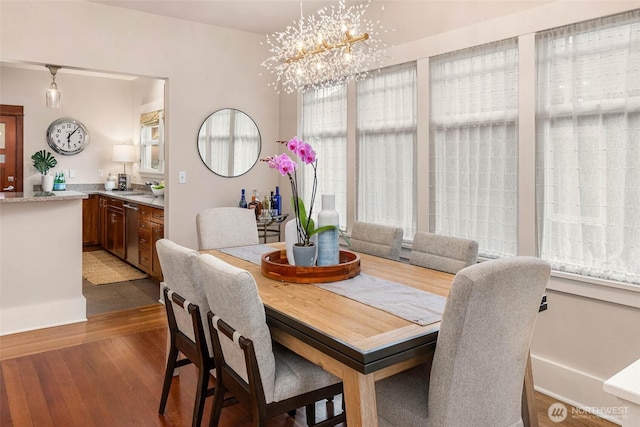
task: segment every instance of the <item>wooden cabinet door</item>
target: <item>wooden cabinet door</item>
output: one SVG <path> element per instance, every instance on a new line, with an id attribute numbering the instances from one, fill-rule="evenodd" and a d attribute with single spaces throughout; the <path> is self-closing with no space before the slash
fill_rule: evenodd
<path id="1" fill-rule="evenodd" d="M 83 227 L 83 245 L 96 245 L 100 243 L 99 234 L 99 198 L 95 195 L 89 195 L 88 199 L 83 199 L 82 203 L 83 209 L 82 223 Z"/>
<path id="2" fill-rule="evenodd" d="M 156 248 L 156 242 L 164 237 L 164 224 L 152 223 L 152 275 L 159 280 L 162 281 L 163 277 L 161 268 Z"/>

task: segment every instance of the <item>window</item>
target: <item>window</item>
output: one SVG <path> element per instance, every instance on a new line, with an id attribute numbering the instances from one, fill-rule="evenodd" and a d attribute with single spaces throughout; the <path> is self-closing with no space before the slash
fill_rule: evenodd
<path id="1" fill-rule="evenodd" d="M 335 194 L 336 209 L 339 215 L 341 228 L 346 228 L 347 218 L 347 107 L 347 85 L 309 90 L 303 94 L 302 117 L 302 139 L 311 144 L 316 151 L 319 160 L 318 165 L 318 184 L 316 202 L 321 202 L 321 194 Z M 309 167 L 300 168 L 304 173 L 303 180 L 303 199 L 310 201 L 313 169 Z M 319 212 L 322 204 L 316 204 L 315 213 Z"/>
<path id="2" fill-rule="evenodd" d="M 140 140 L 141 146 L 141 173 L 151 173 L 164 174 L 164 135 L 163 131 L 164 125 L 163 114 L 163 110 L 158 110 L 143 114 L 140 116 L 141 132 Z"/>
<path id="3" fill-rule="evenodd" d="M 549 261 L 554 269 L 588 276 L 640 284 L 640 11 L 636 11 L 577 24 L 541 33 L 536 37 L 538 55 L 537 72 L 537 109 L 536 113 L 538 246 L 540 257 Z"/>
<path id="4" fill-rule="evenodd" d="M 517 185 L 518 51 L 516 38 L 437 56 L 430 59 L 430 231 L 440 234 L 477 240 L 481 255 L 491 257 L 508 256 L 517 254 Z"/>
<path id="5" fill-rule="evenodd" d="M 390 67 L 371 73 L 369 77 L 357 84 L 357 127 L 356 131 L 357 145 L 357 177 L 356 220 L 403 228 L 405 239 L 412 239 L 416 229 L 415 200 L 416 196 L 415 167 L 415 156 L 417 116 L 416 62 Z"/>

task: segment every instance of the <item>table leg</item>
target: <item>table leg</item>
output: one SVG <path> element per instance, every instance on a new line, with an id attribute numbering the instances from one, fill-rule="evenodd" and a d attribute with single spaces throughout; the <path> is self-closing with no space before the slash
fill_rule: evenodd
<path id="1" fill-rule="evenodd" d="M 527 357 L 527 361 L 523 386 L 521 415 L 525 427 L 538 427 L 538 421 L 535 403 L 535 394 L 532 370 L 530 351 Z"/>
<path id="2" fill-rule="evenodd" d="M 344 371 L 343 381 L 346 417 L 348 426 L 360 426 L 377 427 L 378 425 L 376 402 L 375 383 L 373 374 L 365 375 L 354 370 Z"/>

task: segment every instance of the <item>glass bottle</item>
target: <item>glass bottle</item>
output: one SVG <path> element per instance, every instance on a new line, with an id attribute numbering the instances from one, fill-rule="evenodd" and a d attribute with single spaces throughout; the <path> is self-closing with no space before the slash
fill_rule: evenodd
<path id="1" fill-rule="evenodd" d="M 275 205 L 274 209 L 278 212 L 277 213 L 278 216 L 282 215 L 281 196 L 279 192 L 279 186 L 275 186 L 275 196 L 274 194 L 275 201 Z"/>
<path id="2" fill-rule="evenodd" d="M 274 217 L 278 215 L 277 211 L 277 207 L 276 202 L 274 197 L 274 193 L 272 190 L 270 194 L 270 199 L 271 215 Z"/>
<path id="3" fill-rule="evenodd" d="M 258 208 L 257 194 L 257 190 L 253 190 L 252 194 L 251 201 L 248 205 L 248 209 L 253 209 L 255 214 L 257 220 L 260 213 L 257 208 Z"/>
<path id="4" fill-rule="evenodd" d="M 241 191 L 241 197 L 240 201 L 238 205 L 241 208 L 247 208 L 247 203 L 245 195 L 245 191 L 244 187 Z"/>

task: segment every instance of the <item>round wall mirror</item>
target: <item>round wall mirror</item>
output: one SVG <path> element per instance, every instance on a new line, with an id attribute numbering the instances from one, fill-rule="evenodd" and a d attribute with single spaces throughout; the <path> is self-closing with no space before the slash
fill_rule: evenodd
<path id="1" fill-rule="evenodd" d="M 261 138 L 257 125 L 248 115 L 241 111 L 234 109 L 222 109 L 213 113 L 205 119 L 200 128 L 197 142 L 199 155 L 204 164 L 215 174 L 226 177 L 234 177 L 242 175 L 250 170 L 256 163 L 259 157 L 261 149 Z"/>

